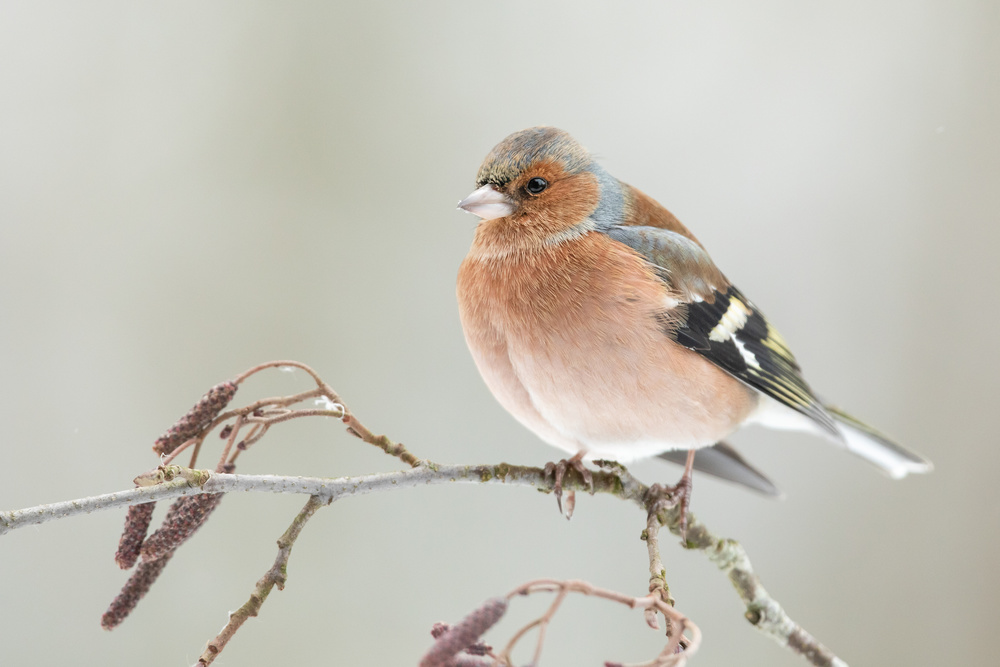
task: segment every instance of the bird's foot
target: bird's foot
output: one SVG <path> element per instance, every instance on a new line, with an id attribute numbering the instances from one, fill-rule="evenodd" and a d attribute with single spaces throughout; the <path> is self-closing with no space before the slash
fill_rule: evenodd
<path id="1" fill-rule="evenodd" d="M 569 490 L 566 497 L 565 506 L 562 499 L 563 493 L 562 484 L 568 469 L 572 468 L 578 473 L 589 488 L 591 494 L 595 493 L 592 473 L 584 464 L 582 460 L 585 452 L 579 452 L 569 459 L 562 459 L 557 463 L 549 462 L 544 465 L 544 476 L 554 480 L 553 489 L 559 510 L 568 520 L 572 517 L 575 506 L 575 491 Z"/>
<path id="2" fill-rule="evenodd" d="M 692 489 L 692 477 L 687 471 L 674 486 L 655 484 L 651 485 L 648 492 L 648 505 L 650 514 L 656 514 L 665 509 L 678 508 L 679 532 L 682 542 L 686 544 L 687 517 Z"/>

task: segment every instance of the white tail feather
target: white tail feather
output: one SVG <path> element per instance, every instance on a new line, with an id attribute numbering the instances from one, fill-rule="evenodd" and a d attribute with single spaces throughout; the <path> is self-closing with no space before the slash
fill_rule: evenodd
<path id="1" fill-rule="evenodd" d="M 768 397 L 761 396 L 758 408 L 748 420 L 774 429 L 803 431 L 821 435 L 875 466 L 892 478 L 899 479 L 911 473 L 927 473 L 933 469 L 933 465 L 923 457 L 901 446 L 855 418 L 832 406 L 824 406 L 834 420 L 842 437 L 838 439 L 809 418 Z"/>
<path id="2" fill-rule="evenodd" d="M 921 456 L 895 443 L 852 417 L 834 408 L 828 408 L 844 438 L 844 443 L 849 451 L 879 468 L 893 479 L 900 479 L 911 473 L 927 473 L 933 469 L 933 465 Z"/>

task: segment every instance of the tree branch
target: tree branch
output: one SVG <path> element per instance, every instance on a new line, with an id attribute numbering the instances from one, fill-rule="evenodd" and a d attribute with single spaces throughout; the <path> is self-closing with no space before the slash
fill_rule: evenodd
<path id="1" fill-rule="evenodd" d="M 200 493 L 224 493 L 236 491 L 318 495 L 329 501 L 343 497 L 387 490 L 448 483 L 503 484 L 532 487 L 548 491 L 552 490 L 551 480 L 546 480 L 542 468 L 517 466 L 502 463 L 495 465 L 447 465 L 428 464 L 408 470 L 346 478 L 321 478 L 263 475 L 227 474 L 169 466 L 159 476 L 170 480 L 123 491 L 0 513 L 0 535 L 21 527 L 93 512 Z M 644 486 L 625 489 L 615 474 L 595 473 L 595 492 L 612 494 L 630 500 L 641 506 Z M 584 489 L 582 482 L 576 478 L 563 482 L 566 489 Z"/>
<path id="2" fill-rule="evenodd" d="M 137 488 L 92 497 L 0 513 L 0 535 L 18 528 L 87 513 L 200 494 L 198 498 L 176 500 L 163 524 L 150 538 L 145 538 L 152 507 L 129 514 L 115 561 L 129 569 L 141 554 L 142 561 L 101 621 L 109 630 L 123 620 L 155 580 L 177 547 L 202 525 L 223 494 L 235 491 L 308 494 L 311 498 L 278 542 L 279 551 L 272 567 L 259 580 L 248 602 L 231 615 L 228 625 L 207 647 L 200 664 L 210 664 L 246 619 L 256 615 L 271 589 L 284 586 L 291 547 L 304 525 L 318 508 L 340 498 L 374 492 L 446 483 L 503 484 L 553 492 L 557 480 L 542 468 L 510 465 L 442 465 L 424 460 L 384 435 L 374 435 L 344 404 L 337 393 L 309 367 L 296 361 L 276 361 L 260 365 L 212 388 L 155 443 L 153 449 L 161 458 L 161 466 L 134 479 Z M 272 425 L 308 415 L 334 418 L 346 424 L 348 432 L 411 467 L 404 471 L 335 479 L 232 474 L 239 454 L 261 439 Z M 633 503 L 646 512 L 645 538 L 649 557 L 649 595 L 639 599 L 613 594 L 645 611 L 648 625 L 658 627 L 656 612 L 663 613 L 668 623 L 669 646 L 652 664 L 678 663 L 674 656 L 686 627 L 691 628 L 696 647 L 697 628 L 672 608 L 657 537 L 662 526 L 680 535 L 679 507 L 664 504 L 662 494 L 655 494 L 616 462 L 596 461 L 600 471 L 572 470 L 560 481 L 566 490 L 608 494 Z M 712 535 L 693 515 L 688 514 L 685 548 L 700 550 L 727 575 L 746 606 L 746 618 L 758 629 L 818 667 L 847 667 L 844 663 L 788 617 L 760 583 L 743 548 L 737 542 Z M 242 383 L 255 374 L 271 368 L 301 368 L 315 383 L 315 388 L 288 396 L 267 398 L 224 412 Z M 226 444 L 215 472 L 193 468 L 207 435 L 218 427 Z M 594 595 L 602 590 L 584 582 L 541 582 L 539 590 L 557 586 L 557 602 L 549 613 L 528 626 L 540 628 L 538 653 L 549 618 L 568 590 Z M 191 468 L 170 464 L 185 449 L 192 449 Z M 312 398 L 320 408 L 299 405 Z"/>
<path id="3" fill-rule="evenodd" d="M 279 548 L 274 564 L 257 583 L 250 599 L 236 611 L 231 613 L 228 623 L 216 637 L 210 641 L 198 661 L 198 666 L 211 664 L 245 621 L 252 617 L 256 617 L 262 605 L 273 588 L 277 586 L 279 590 L 283 590 L 287 575 L 287 565 L 294 543 L 305 524 L 318 509 L 329 502 L 316 495 L 312 495 L 277 543 Z"/>
<path id="4" fill-rule="evenodd" d="M 746 552 L 739 542 L 713 534 L 689 512 L 685 548 L 698 550 L 726 574 L 746 607 L 745 617 L 756 628 L 773 639 L 780 645 L 801 656 L 816 667 L 847 667 L 847 663 L 842 660 L 789 617 L 778 602 L 765 590 L 754 570 Z M 674 534 L 680 535 L 678 507 L 673 507 L 659 513 L 658 520 Z"/>
<path id="5" fill-rule="evenodd" d="M 0 513 L 0 534 L 25 526 L 92 512 L 199 493 L 225 493 L 237 491 L 307 494 L 328 503 L 341 498 L 382 491 L 452 483 L 497 484 L 530 488 L 551 492 L 553 484 L 542 468 L 507 464 L 485 465 L 440 465 L 424 461 L 409 470 L 353 477 L 323 478 L 226 474 L 168 466 L 157 474 L 169 481 L 119 492 Z M 767 592 L 761 584 L 744 549 L 738 542 L 713 535 L 694 515 L 689 513 L 686 548 L 699 550 L 727 575 L 746 607 L 746 617 L 757 629 L 818 667 L 847 667 L 845 663 L 798 625 Z M 647 511 L 648 488 L 620 465 L 593 473 L 594 492 L 614 496 L 630 502 Z M 679 536 L 679 518 L 675 507 L 655 515 L 658 523 Z M 578 475 L 568 475 L 563 481 L 563 488 L 584 491 L 588 488 Z M 662 569 L 651 559 L 651 569 Z"/>

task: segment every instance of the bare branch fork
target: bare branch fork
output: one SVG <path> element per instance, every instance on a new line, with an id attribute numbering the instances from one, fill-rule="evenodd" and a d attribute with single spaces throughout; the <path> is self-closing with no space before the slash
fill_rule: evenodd
<path id="1" fill-rule="evenodd" d="M 0 535 L 21 527 L 117 507 L 130 508 L 115 561 L 124 569 L 139 565 L 101 621 L 110 630 L 123 620 L 158 577 L 176 549 L 204 523 L 224 493 L 239 491 L 307 494 L 308 501 L 278 541 L 278 554 L 244 605 L 231 614 L 226 627 L 208 643 L 197 664 L 210 665 L 246 620 L 257 615 L 271 590 L 284 587 L 291 550 L 306 522 L 318 509 L 341 498 L 380 491 L 448 483 L 501 484 L 553 491 L 553 479 L 542 468 L 510 465 L 442 465 L 417 458 L 401 444 L 371 432 L 345 406 L 338 395 L 308 365 L 281 360 L 254 367 L 233 380 L 213 387 L 189 412 L 155 442 L 154 450 L 161 455 L 161 466 L 135 478 L 136 488 L 97 496 L 0 513 Z M 642 538 L 646 541 L 650 577 L 648 594 L 638 598 L 602 589 L 586 582 L 542 580 L 523 584 L 503 598 L 492 598 L 454 627 L 438 624 L 434 629 L 435 644 L 420 663 L 422 667 L 482 667 L 511 664 L 510 651 L 529 631 L 538 631 L 532 664 L 537 666 L 547 627 L 569 593 L 590 595 L 643 610 L 648 626 L 658 628 L 658 612 L 666 618 L 668 642 L 663 651 L 644 666 L 684 665 L 701 643 L 697 626 L 673 608 L 659 551 L 658 531 L 662 526 L 680 535 L 678 509 L 669 507 L 618 463 L 599 461 L 593 476 L 593 491 L 631 502 L 647 513 Z M 308 416 L 334 417 L 346 423 L 348 432 L 408 464 L 409 470 L 337 479 L 233 474 L 237 458 L 277 423 Z M 793 621 L 761 585 L 744 550 L 736 541 L 717 537 L 689 513 L 685 547 L 701 551 L 728 576 L 746 608 L 746 618 L 759 630 L 815 666 L 846 667 L 845 663 Z M 315 388 L 290 396 L 261 399 L 241 408 L 224 411 L 243 381 L 264 370 L 278 367 L 302 368 L 316 384 Z M 517 631 L 504 649 L 497 654 L 479 638 L 501 618 L 512 598 L 549 591 L 557 594 L 547 613 Z M 194 468 L 206 436 L 218 427 L 226 444 L 214 471 Z M 146 537 L 154 501 L 176 499 L 159 529 Z M 571 473 L 562 483 L 567 490 L 590 490 L 579 474 Z M 188 467 L 171 463 L 183 450 L 193 453 Z M 299 405 L 313 400 L 318 408 Z"/>

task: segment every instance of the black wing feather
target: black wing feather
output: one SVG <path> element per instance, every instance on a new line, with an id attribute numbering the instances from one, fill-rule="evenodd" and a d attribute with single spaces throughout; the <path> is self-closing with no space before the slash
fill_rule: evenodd
<path id="1" fill-rule="evenodd" d="M 677 328 L 676 339 L 678 343 L 693 350 L 738 379 L 785 405 L 809 417 L 834 435 L 839 435 L 839 431 L 802 376 L 800 367 L 778 332 L 771 326 L 757 308 L 734 286 L 730 285 L 724 293 L 715 291 L 711 302 L 700 301 L 687 304 L 688 319 Z M 749 312 L 744 323 L 721 341 L 717 334 L 714 340 L 711 332 L 720 324 L 734 302 Z"/>

